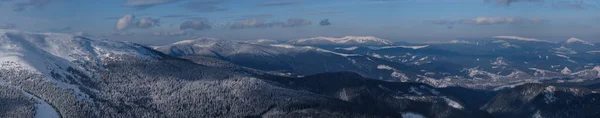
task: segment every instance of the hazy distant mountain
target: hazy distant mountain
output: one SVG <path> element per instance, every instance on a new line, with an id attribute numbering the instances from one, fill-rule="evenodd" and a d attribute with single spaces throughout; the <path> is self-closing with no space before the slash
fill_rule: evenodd
<path id="1" fill-rule="evenodd" d="M 292 40 L 287 42 L 287 43 L 297 45 L 391 45 L 394 43 L 388 40 L 375 37 L 371 36 L 346 36 L 341 38 L 327 37 L 319 37 L 300 39 Z"/>
<path id="2" fill-rule="evenodd" d="M 354 72 L 368 77 L 388 80 L 401 81 L 406 81 L 410 78 L 423 73 L 417 68 L 380 59 L 362 55 L 341 53 L 331 51 L 315 47 L 307 46 L 296 46 L 284 44 L 271 44 L 267 45 L 247 43 L 246 42 L 226 40 L 220 40 L 208 38 L 201 38 L 194 40 L 187 40 L 164 46 L 158 46 L 154 48 L 169 55 L 183 57 L 197 56 L 202 57 L 212 57 L 246 67 L 267 71 L 274 71 L 283 73 L 287 73 L 303 75 L 309 75 L 328 72 Z"/>
<path id="3" fill-rule="evenodd" d="M 413 80 L 441 87 L 448 86 L 460 86 L 472 88 L 484 88 L 509 87 L 525 83 L 538 82 L 555 78 L 572 78 L 572 80 L 555 80 L 561 82 L 572 82 L 593 80 L 600 77 L 595 74 L 589 74 L 597 72 L 594 68 L 600 67 L 599 63 L 600 57 L 594 52 L 600 49 L 580 39 L 571 38 L 567 41 L 558 43 L 544 40 L 511 36 L 497 36 L 497 37 L 486 39 L 480 39 L 458 40 L 444 43 L 412 44 L 389 46 L 338 46 L 332 50 L 338 52 L 359 54 L 366 55 L 399 63 L 415 66 L 422 69 L 430 74 L 410 79 Z M 567 67 L 571 72 L 560 73 Z M 446 75 L 438 75 L 441 73 L 446 73 Z"/>

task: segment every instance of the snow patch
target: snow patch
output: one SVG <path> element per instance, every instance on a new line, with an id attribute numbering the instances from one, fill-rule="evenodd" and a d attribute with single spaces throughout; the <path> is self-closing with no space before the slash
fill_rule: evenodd
<path id="1" fill-rule="evenodd" d="M 547 104 L 554 102 L 559 98 L 555 97 L 554 92 L 556 91 L 556 87 L 552 86 L 549 86 L 545 88 L 544 93 L 544 102 Z"/>
<path id="2" fill-rule="evenodd" d="M 508 39 L 518 40 L 525 41 L 541 42 L 545 42 L 552 43 L 551 41 L 541 40 L 532 38 L 528 38 L 516 36 L 496 36 L 492 38 Z"/>
<path id="3" fill-rule="evenodd" d="M 428 45 L 424 45 L 422 46 L 390 46 L 378 47 L 378 48 L 376 47 L 370 48 L 373 49 L 379 50 L 384 49 L 399 48 L 400 48 L 414 49 L 415 50 L 425 48 L 430 46 Z"/>
<path id="4" fill-rule="evenodd" d="M 464 109 L 464 107 L 460 104 L 457 102 L 446 97 L 442 97 L 445 101 L 446 103 L 447 101 L 448 106 L 450 106 L 457 109 Z"/>
<path id="5" fill-rule="evenodd" d="M 402 113 L 402 117 L 405 118 L 426 118 L 426 117 L 420 114 L 411 112 L 404 112 L 406 113 Z"/>
<path id="6" fill-rule="evenodd" d="M 594 44 L 580 39 L 572 37 L 573 38 L 569 38 L 566 42 L 568 44 L 577 43 L 581 43 L 582 44 L 594 46 Z"/>
<path id="7" fill-rule="evenodd" d="M 350 51 L 358 49 L 358 47 L 354 46 L 353 47 L 341 48 L 337 47 L 339 48 L 334 48 L 336 49 L 340 49 Z"/>
<path id="8" fill-rule="evenodd" d="M 330 44 L 339 45 L 355 45 L 359 44 L 372 45 L 390 45 L 394 43 L 388 40 L 379 38 L 372 36 L 347 36 L 345 37 L 340 38 L 328 37 L 316 37 L 312 38 L 298 39 L 287 42 L 291 44 L 310 45 L 332 45 Z"/>
<path id="9" fill-rule="evenodd" d="M 58 113 L 52 106 L 42 99 L 27 92 L 23 91 L 23 94 L 28 97 L 32 98 L 38 102 L 39 103 L 35 105 L 36 109 L 34 110 L 36 110 L 34 118 L 60 118 L 59 114 Z"/>
<path id="10" fill-rule="evenodd" d="M 389 66 L 385 65 L 379 65 L 378 64 L 377 69 L 388 70 L 395 70 L 395 69 Z"/>
<path id="11" fill-rule="evenodd" d="M 566 67 L 560 72 L 563 74 L 570 74 L 573 72 L 567 67 Z"/>

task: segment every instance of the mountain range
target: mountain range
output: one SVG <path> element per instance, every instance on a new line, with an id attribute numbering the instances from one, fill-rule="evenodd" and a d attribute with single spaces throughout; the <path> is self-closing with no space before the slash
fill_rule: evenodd
<path id="1" fill-rule="evenodd" d="M 105 40 L 96 40 L 74 35 L 51 33 L 35 33 L 0 29 L 0 117 L 206 117 L 433 117 L 437 118 L 460 117 L 595 117 L 600 115 L 593 111 L 600 106 L 594 98 L 599 98 L 594 82 L 599 75 L 594 56 L 589 55 L 598 48 L 580 41 L 568 41 L 559 43 L 525 40 L 511 40 L 504 37 L 473 41 L 467 41 L 463 43 L 398 45 L 389 41 L 382 42 L 379 38 L 357 38 L 341 45 L 327 42 L 296 44 L 292 41 L 284 43 L 277 41 L 237 41 L 203 38 L 182 41 L 164 46 L 147 46 L 134 43 Z M 545 56 L 549 58 L 523 58 L 527 54 Z M 558 70 L 540 65 L 562 64 Z M 570 57 L 553 56 L 560 54 Z M 525 61 L 532 64 L 520 64 Z M 502 47 L 508 42 L 509 47 Z M 582 44 L 590 47 L 576 46 Z"/>

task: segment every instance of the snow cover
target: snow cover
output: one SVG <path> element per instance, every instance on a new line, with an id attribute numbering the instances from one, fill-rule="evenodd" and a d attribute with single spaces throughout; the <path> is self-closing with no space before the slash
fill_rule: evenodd
<path id="1" fill-rule="evenodd" d="M 555 54 L 556 53 L 561 54 L 577 54 L 577 52 L 571 49 L 564 46 L 562 46 L 558 48 L 554 48 L 554 50 L 556 50 Z"/>
<path id="2" fill-rule="evenodd" d="M 462 40 L 453 40 L 449 41 L 445 42 L 447 41 L 427 41 L 423 44 L 471 44 L 473 43 L 468 41 Z"/>
<path id="3" fill-rule="evenodd" d="M 567 44 L 580 43 L 582 44 L 594 46 L 594 44 L 580 39 L 572 37 L 573 38 L 569 38 L 566 42 Z"/>
<path id="4" fill-rule="evenodd" d="M 402 113 L 402 117 L 405 118 L 426 118 L 426 117 L 420 114 L 411 112 L 404 112 L 406 113 Z"/>
<path id="5" fill-rule="evenodd" d="M 420 91 L 418 91 L 420 90 L 416 88 L 411 86 L 409 89 L 409 92 L 412 93 L 419 95 L 420 95 L 424 94 Z"/>
<path id="6" fill-rule="evenodd" d="M 340 38 L 328 37 L 316 37 L 312 38 L 298 39 L 287 42 L 291 44 L 310 45 L 329 45 L 333 44 L 338 45 L 355 45 L 359 44 L 368 45 L 390 45 L 394 43 L 388 40 L 379 38 L 372 36 L 347 36 L 345 37 Z"/>
<path id="7" fill-rule="evenodd" d="M 552 43 L 551 41 L 543 40 L 536 39 L 532 38 L 527 38 L 516 36 L 496 36 L 492 38 L 508 39 L 519 40 L 523 41 L 527 41 L 542 42 L 547 42 Z"/>
<path id="8" fill-rule="evenodd" d="M 556 54 L 556 56 L 561 57 L 567 59 L 567 61 L 574 63 L 578 63 L 577 62 L 571 59 L 570 58 L 570 57 L 563 54 Z"/>
<path id="9" fill-rule="evenodd" d="M 334 54 L 346 57 L 353 56 L 360 56 L 362 55 L 356 54 L 348 54 L 340 53 L 332 51 L 319 48 L 317 48 L 317 51 L 325 52 Z"/>
<path id="10" fill-rule="evenodd" d="M 554 92 L 556 91 L 556 87 L 552 86 L 548 86 L 548 88 L 547 86 L 543 92 L 544 94 L 544 102 L 547 104 L 551 103 L 557 100 L 557 97 L 555 97 Z"/>
<path id="11" fill-rule="evenodd" d="M 457 109 L 464 109 L 464 107 L 460 104 L 457 102 L 446 97 L 443 97 L 443 99 L 447 102 L 448 106 L 450 106 Z"/>
<path id="12" fill-rule="evenodd" d="M 258 44 L 276 44 L 280 42 L 276 40 L 264 39 L 257 39 L 259 40 L 254 40 L 246 41 L 247 43 Z"/>
<path id="13" fill-rule="evenodd" d="M 594 50 L 592 51 L 591 51 L 586 52 L 592 54 L 599 53 L 600 53 L 600 50 Z"/>
<path id="14" fill-rule="evenodd" d="M 377 69 L 388 70 L 395 70 L 391 67 L 386 65 L 379 65 L 378 64 Z"/>
<path id="15" fill-rule="evenodd" d="M 362 56 L 358 54 L 348 54 L 340 53 L 324 49 L 308 46 L 297 47 L 292 45 L 284 44 L 275 44 L 273 45 L 269 45 L 271 46 L 285 48 L 291 49 L 292 48 L 298 48 L 302 49 L 300 48 L 309 49 L 315 49 L 317 51 L 329 53 L 338 55 L 346 57 L 355 56 Z"/>
<path id="16" fill-rule="evenodd" d="M 36 107 L 35 110 L 36 110 L 34 118 L 60 118 L 57 111 L 49 104 L 42 99 L 35 96 L 26 92 L 23 92 L 25 96 L 32 98 L 38 102 L 39 103 L 34 106 Z"/>
<path id="17" fill-rule="evenodd" d="M 504 40 L 495 40 L 497 41 L 493 41 L 493 43 L 500 43 L 503 48 L 508 48 L 512 47 L 516 48 L 520 48 L 520 46 L 512 44 L 511 44 L 508 42 Z"/>
<path id="18" fill-rule="evenodd" d="M 387 46 L 376 48 L 371 48 L 374 49 L 378 50 L 383 49 L 398 48 L 406 48 L 413 49 L 415 50 L 425 48 L 430 46 L 428 45 L 425 45 L 421 46 Z"/>
<path id="19" fill-rule="evenodd" d="M 344 48 L 334 48 L 337 49 L 341 49 L 350 51 L 358 49 L 358 47 L 354 46 L 350 47 Z"/>
<path id="20" fill-rule="evenodd" d="M 493 65 L 500 66 L 505 66 L 509 65 L 504 59 L 503 57 L 498 57 L 495 59 L 497 60 L 489 64 Z"/>
<path id="21" fill-rule="evenodd" d="M 291 45 L 285 44 L 272 44 L 274 45 L 269 45 L 271 46 L 285 48 L 294 48 L 296 47 Z"/>
<path id="22" fill-rule="evenodd" d="M 34 33 L 11 30 L 0 30 L 0 68 L 21 69 L 45 75 L 44 79 L 54 83 L 59 87 L 66 89 L 70 89 L 75 92 L 79 99 L 85 99 L 89 97 L 86 94 L 80 91 L 78 86 L 67 83 L 52 77 L 50 73 L 58 74 L 64 77 L 71 76 L 71 72 L 65 70 L 70 67 L 77 70 L 85 70 L 83 66 L 93 66 L 102 67 L 102 60 L 109 59 L 118 59 L 113 55 L 124 55 L 138 57 L 141 59 L 156 58 L 160 58 L 158 55 L 147 49 L 135 44 L 123 42 L 115 42 L 104 40 L 93 40 L 69 34 L 45 33 Z M 96 77 L 94 71 L 81 71 L 90 77 Z"/>
<path id="23" fill-rule="evenodd" d="M 567 67 L 566 67 L 560 72 L 563 74 L 570 74 L 573 72 Z"/>

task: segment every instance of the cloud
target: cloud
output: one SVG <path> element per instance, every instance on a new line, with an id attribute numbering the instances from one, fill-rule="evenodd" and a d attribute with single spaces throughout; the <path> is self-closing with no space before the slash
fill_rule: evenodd
<path id="1" fill-rule="evenodd" d="M 510 6 L 512 3 L 519 2 L 541 2 L 544 0 L 484 0 L 487 2 L 494 2 L 498 5 L 506 6 Z"/>
<path id="2" fill-rule="evenodd" d="M 305 19 L 299 18 L 291 18 L 289 19 L 288 19 L 284 26 L 285 27 L 292 27 L 305 26 L 310 25 L 313 23 L 310 21 Z"/>
<path id="3" fill-rule="evenodd" d="M 116 30 L 121 31 L 125 30 L 130 27 L 130 26 L 133 22 L 135 18 L 136 17 L 131 14 L 128 14 L 118 19 L 116 26 Z"/>
<path id="4" fill-rule="evenodd" d="M 192 29 L 195 30 L 204 30 L 211 29 L 212 27 L 208 21 L 206 20 L 190 20 L 185 22 L 180 25 L 180 30 Z"/>
<path id="5" fill-rule="evenodd" d="M 552 3 L 552 7 L 555 8 L 569 8 L 580 9 L 593 8 L 597 7 L 595 5 L 587 3 L 587 1 L 583 0 L 562 0 L 560 1 L 556 1 Z"/>
<path id="6" fill-rule="evenodd" d="M 149 17 L 147 18 L 143 18 L 141 19 L 136 23 L 138 28 L 150 28 L 158 26 L 160 26 L 159 23 L 159 19 L 154 19 Z"/>
<path id="7" fill-rule="evenodd" d="M 268 27 L 279 26 L 283 26 L 284 24 L 285 23 L 276 21 L 270 22 L 266 22 L 265 20 L 261 19 L 247 19 L 243 20 L 236 22 L 229 26 L 230 29 L 237 29 L 254 28 L 261 28 Z"/>
<path id="8" fill-rule="evenodd" d="M 319 26 L 326 26 L 331 25 L 331 24 L 328 19 L 323 19 L 325 20 L 321 20 L 319 24 L 321 25 Z"/>
<path id="9" fill-rule="evenodd" d="M 192 1 L 180 6 L 186 9 L 198 12 L 212 12 L 221 11 L 225 11 L 228 9 L 218 7 L 217 5 L 227 2 L 227 0 L 210 0 L 206 1 Z"/>
<path id="10" fill-rule="evenodd" d="M 276 21 L 266 22 L 265 20 L 261 19 L 247 19 L 236 22 L 230 25 L 229 26 L 230 29 L 236 29 L 255 28 L 260 28 L 279 27 L 284 27 L 282 28 L 291 27 L 297 27 L 311 25 L 312 23 L 313 22 L 300 18 L 291 18 L 284 22 Z"/>
<path id="11" fill-rule="evenodd" d="M 144 29 L 151 28 L 155 27 L 160 26 L 160 20 L 158 19 L 154 19 L 149 17 L 140 19 L 136 21 L 135 16 L 131 14 L 128 14 L 118 19 L 116 25 L 116 30 L 118 31 L 122 31 L 126 30 L 130 28 L 139 28 Z"/>
<path id="12" fill-rule="evenodd" d="M 187 15 L 177 14 L 173 14 L 171 15 L 165 15 L 160 17 L 165 18 L 184 18 L 195 17 L 195 15 Z"/>
<path id="13" fill-rule="evenodd" d="M 279 1 L 267 2 L 255 5 L 258 6 L 282 6 L 286 5 L 301 4 L 302 2 L 303 1 L 294 0 L 291 0 L 287 1 Z"/>
<path id="14" fill-rule="evenodd" d="M 17 27 L 15 24 L 9 23 L 7 24 L 0 24 L 0 29 L 13 29 Z"/>
<path id="15" fill-rule="evenodd" d="M 173 3 L 181 1 L 184 1 L 182 0 L 126 0 L 125 6 L 129 7 L 133 7 L 137 9 L 144 9 L 155 6 L 160 5 Z"/>
<path id="16" fill-rule="evenodd" d="M 587 0 L 484 0 L 484 1 L 489 3 L 492 2 L 498 5 L 505 6 L 509 6 L 512 4 L 520 2 L 526 3 L 524 2 L 533 3 L 548 3 L 554 8 L 571 8 L 582 9 L 591 7 L 595 7 L 595 5 L 591 4 L 588 3 Z"/>
<path id="17" fill-rule="evenodd" d="M 340 14 L 345 12 L 337 11 L 323 11 L 321 12 L 309 12 L 306 14 L 311 15 L 325 15 Z"/>
<path id="18" fill-rule="evenodd" d="M 525 18 L 505 17 L 479 17 L 477 18 L 472 19 L 454 20 L 456 21 L 450 20 L 438 20 L 430 22 L 433 24 L 442 25 L 464 24 L 467 25 L 486 25 L 505 24 L 533 24 L 545 22 L 546 21 L 541 19 L 535 18 L 531 18 L 529 19 Z"/>
<path id="19" fill-rule="evenodd" d="M 274 16 L 271 14 L 255 14 L 253 15 L 246 15 L 242 16 L 239 20 L 252 19 L 261 19 L 270 18 Z"/>
<path id="20" fill-rule="evenodd" d="M 191 34 L 193 33 L 182 30 L 179 30 L 181 31 L 167 32 L 155 32 L 151 35 L 156 36 L 184 36 L 193 35 Z"/>
<path id="21" fill-rule="evenodd" d="M 18 2 L 13 5 L 13 11 L 20 12 L 25 10 L 31 7 L 40 8 L 41 8 L 53 2 L 58 0 L 29 0 L 26 2 Z"/>

